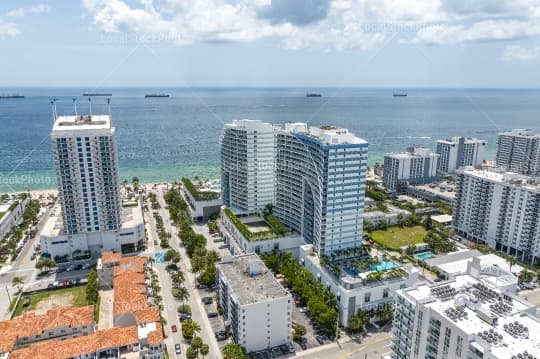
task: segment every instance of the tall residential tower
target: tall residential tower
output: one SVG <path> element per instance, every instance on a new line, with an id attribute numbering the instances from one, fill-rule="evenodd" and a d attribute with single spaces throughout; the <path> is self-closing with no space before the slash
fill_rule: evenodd
<path id="1" fill-rule="evenodd" d="M 360 247 L 362 235 L 368 143 L 344 129 L 331 126 L 309 127 L 304 123 L 290 123 L 276 133 L 276 188 L 274 213 L 284 224 L 303 235 L 304 239 L 314 245 L 314 250 L 320 255 L 329 255 L 334 251 Z"/>
<path id="2" fill-rule="evenodd" d="M 62 207 L 62 213 L 65 232 L 69 235 L 83 233 L 115 230 L 119 229 L 121 222 L 121 204 L 115 136 L 115 128 L 112 126 L 110 116 L 87 116 L 62 116 L 57 118 L 53 127 L 51 136 L 57 176 L 60 203 Z"/>
<path id="3" fill-rule="evenodd" d="M 252 213 L 257 213 L 262 211 L 266 205 L 274 203 L 274 132 L 273 125 L 256 120 L 235 120 L 231 123 L 224 126 L 221 136 L 221 179 L 223 203 L 237 212 Z"/>
<path id="4" fill-rule="evenodd" d="M 540 134 L 528 129 L 513 129 L 512 131 L 499 133 L 497 141 L 496 165 L 503 168 L 508 171 L 529 175 L 540 175 Z"/>
<path id="5" fill-rule="evenodd" d="M 437 171 L 442 174 L 453 174 L 457 168 L 470 166 L 478 167 L 483 163 L 486 145 L 486 141 L 476 138 L 453 137 L 451 138 L 437 141 L 437 146 L 436 153 L 440 155 L 437 167 Z"/>

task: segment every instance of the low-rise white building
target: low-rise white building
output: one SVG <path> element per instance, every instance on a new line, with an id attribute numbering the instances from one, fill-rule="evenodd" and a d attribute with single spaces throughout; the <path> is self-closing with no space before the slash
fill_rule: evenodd
<path id="1" fill-rule="evenodd" d="M 291 231 L 283 235 L 277 235 L 266 238 L 254 239 L 247 238 L 238 228 L 223 210 L 218 223 L 219 230 L 230 250 L 233 255 L 237 255 L 249 253 L 266 253 L 278 250 L 292 252 L 297 256 L 298 248 L 305 243 L 303 237 L 298 233 Z M 237 217 L 244 223 L 255 223 L 265 221 L 261 216 L 248 216 L 246 217 Z"/>
<path id="2" fill-rule="evenodd" d="M 291 324 L 292 302 L 290 293 L 282 287 L 260 258 L 255 253 L 233 257 L 216 265 L 218 275 L 217 300 L 222 309 L 226 325 L 230 325 L 233 340 L 244 347 L 249 352 L 263 350 L 285 344 L 290 343 L 291 339 Z"/>
<path id="3" fill-rule="evenodd" d="M 0 204 L 0 240 L 4 238 L 4 237 L 12 228 L 20 223 L 22 219 L 22 216 L 26 207 L 30 201 L 30 198 L 10 198 L 10 199 Z"/>
<path id="4" fill-rule="evenodd" d="M 86 258 L 90 255 L 93 258 L 98 258 L 103 251 L 112 251 L 125 254 L 139 251 L 142 247 L 144 243 L 145 232 L 142 211 L 140 204 L 134 206 L 122 207 L 121 221 L 121 225 L 119 229 L 111 231 L 91 232 L 69 235 L 65 233 L 63 223 L 60 206 L 57 204 L 50 213 L 44 224 L 40 233 L 40 240 L 42 253 L 46 253 L 60 261 L 70 261 L 80 258 Z"/>
<path id="5" fill-rule="evenodd" d="M 189 211 L 191 216 L 193 220 L 208 220 L 211 216 L 215 214 L 219 214 L 223 202 L 221 197 L 219 191 L 213 190 L 209 188 L 202 189 L 204 195 L 197 198 L 193 194 L 185 184 L 182 188 L 182 192 L 185 199 L 188 204 Z M 216 195 L 207 195 L 210 193 Z M 193 189 L 197 191 L 200 189 Z"/>
<path id="6" fill-rule="evenodd" d="M 457 276 L 451 281 L 443 282 L 432 285 L 424 284 L 397 291 L 393 330 L 392 358 L 401 359 L 415 358 L 498 359 L 523 358 L 540 358 L 540 348 L 537 335 L 540 330 L 540 321 L 534 315 L 536 307 L 502 290 L 491 282 L 483 279 L 484 272 L 477 266 L 470 266 L 468 273 Z"/>
<path id="7" fill-rule="evenodd" d="M 413 267 L 408 273 L 399 267 L 396 263 L 387 261 L 392 264 L 393 275 L 389 270 L 387 276 L 383 276 L 382 280 L 369 280 L 369 272 L 355 275 L 346 272 L 338 278 L 335 274 L 331 272 L 321 264 L 318 256 L 314 253 L 312 245 L 307 244 L 300 247 L 300 261 L 320 282 L 331 290 L 336 296 L 339 312 L 339 324 L 347 328 L 349 318 L 360 310 L 366 311 L 371 318 L 375 320 L 377 310 L 387 305 L 392 304 L 397 290 L 413 286 L 418 281 L 418 270 Z"/>

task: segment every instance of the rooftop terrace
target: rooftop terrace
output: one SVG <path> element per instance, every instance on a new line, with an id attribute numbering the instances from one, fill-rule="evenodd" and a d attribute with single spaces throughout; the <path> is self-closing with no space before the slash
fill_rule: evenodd
<path id="1" fill-rule="evenodd" d="M 240 304 L 246 305 L 268 300 L 291 296 L 275 278 L 273 274 L 268 269 L 262 260 L 255 254 L 248 254 L 246 255 L 238 256 L 222 262 L 217 265 L 218 270 L 221 271 L 229 283 Z"/>

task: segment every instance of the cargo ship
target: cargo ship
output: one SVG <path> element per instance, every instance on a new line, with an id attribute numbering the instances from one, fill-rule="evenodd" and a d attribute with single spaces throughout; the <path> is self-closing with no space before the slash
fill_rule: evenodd
<path id="1" fill-rule="evenodd" d="M 393 97 L 407 97 L 407 94 L 405 93 L 393 93 Z"/>
<path id="2" fill-rule="evenodd" d="M 12 94 L 0 94 L 0 99 L 21 99 L 26 97 L 24 95 Z"/>
<path id="3" fill-rule="evenodd" d="M 306 97 L 322 97 L 322 94 L 316 93 L 308 93 L 307 92 Z"/>
<path id="4" fill-rule="evenodd" d="M 168 94 L 145 94 L 145 98 L 167 98 L 171 96 Z"/>
<path id="5" fill-rule="evenodd" d="M 81 95 L 84 96 L 107 96 L 109 97 L 113 95 L 110 93 L 106 93 L 90 92 L 85 92 Z"/>

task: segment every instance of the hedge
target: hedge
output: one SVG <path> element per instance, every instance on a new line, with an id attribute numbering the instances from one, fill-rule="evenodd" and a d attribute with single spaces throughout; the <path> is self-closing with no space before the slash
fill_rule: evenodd
<path id="1" fill-rule="evenodd" d="M 217 199 L 219 198 L 219 193 L 211 191 L 199 191 L 188 178 L 182 178 L 182 181 L 186 189 L 188 190 L 195 200 L 200 201 L 207 201 Z"/>

